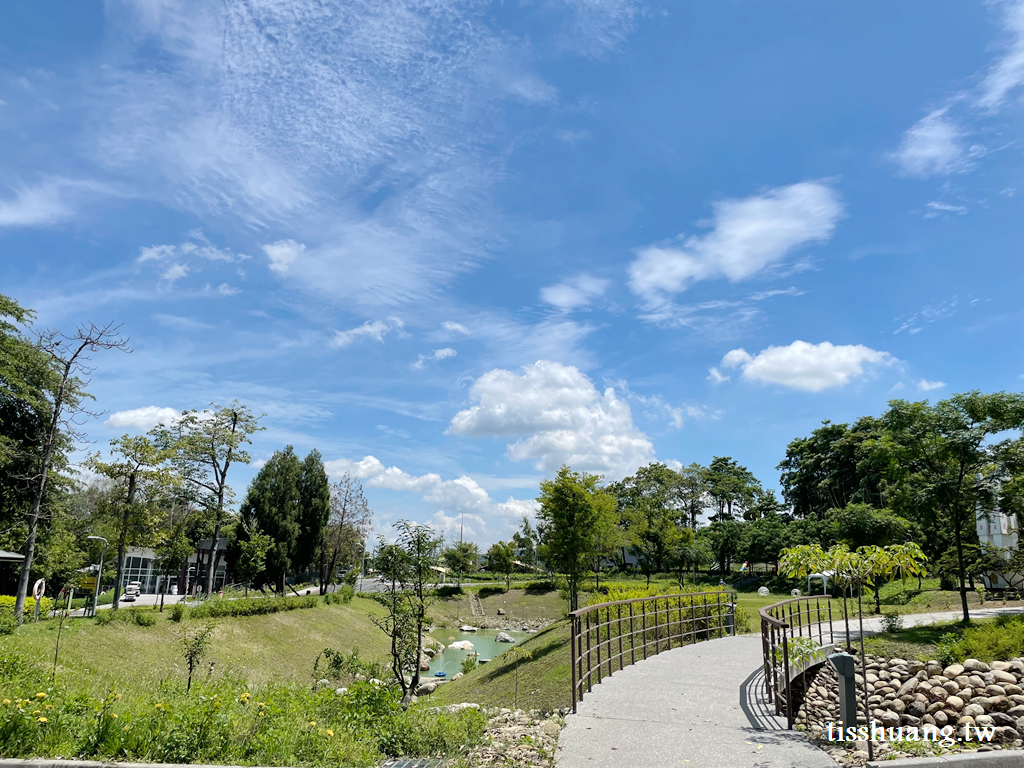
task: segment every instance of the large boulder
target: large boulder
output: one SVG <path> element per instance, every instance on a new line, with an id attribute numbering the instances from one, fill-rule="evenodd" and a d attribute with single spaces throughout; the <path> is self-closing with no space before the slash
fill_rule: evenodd
<path id="1" fill-rule="evenodd" d="M 425 682 L 420 684 L 416 691 L 416 695 L 419 696 L 427 695 L 434 692 L 437 687 L 437 683 L 430 681 L 432 682 Z"/>
<path id="2" fill-rule="evenodd" d="M 458 629 L 462 632 L 476 632 L 478 628 L 474 626 L 470 625 L 461 625 Z"/>
<path id="3" fill-rule="evenodd" d="M 467 640 L 457 641 L 452 643 L 447 646 L 450 649 L 457 650 L 472 651 L 474 647 L 473 643 Z"/>
<path id="4" fill-rule="evenodd" d="M 495 638 L 495 642 L 502 643 L 516 643 L 515 639 L 506 633 L 504 632 L 499 632 Z"/>
<path id="5" fill-rule="evenodd" d="M 990 666 L 986 663 L 976 659 L 968 659 L 963 663 L 964 671 L 976 673 L 981 672 L 990 672 Z"/>

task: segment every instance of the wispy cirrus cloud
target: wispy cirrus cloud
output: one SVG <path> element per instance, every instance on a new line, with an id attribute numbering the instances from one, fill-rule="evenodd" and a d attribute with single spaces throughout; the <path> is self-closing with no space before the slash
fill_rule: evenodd
<path id="1" fill-rule="evenodd" d="M 360 340 L 368 339 L 383 343 L 386 335 L 393 333 L 402 334 L 404 327 L 403 321 L 396 317 L 389 317 L 384 320 L 367 321 L 361 325 L 345 331 L 335 331 L 330 343 L 330 347 L 341 348 L 349 346 Z"/>
<path id="2" fill-rule="evenodd" d="M 0 198 L 0 227 L 36 227 L 53 225 L 73 218 L 88 199 L 111 195 L 113 191 L 109 185 L 90 180 L 74 179 L 59 176 L 46 178 L 34 185 L 20 185 L 14 188 L 12 197 Z"/>

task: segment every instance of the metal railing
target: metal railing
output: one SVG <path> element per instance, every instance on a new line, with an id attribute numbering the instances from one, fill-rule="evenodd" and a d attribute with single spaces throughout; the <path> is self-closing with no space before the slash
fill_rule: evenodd
<path id="1" fill-rule="evenodd" d="M 735 634 L 735 592 L 713 591 L 639 598 L 609 602 L 586 607 L 570 613 L 571 627 L 572 705 L 574 713 L 585 693 L 615 671 L 659 653 L 682 645 Z"/>
<path id="2" fill-rule="evenodd" d="M 776 714 L 786 713 L 788 728 L 792 729 L 795 722 L 793 680 L 809 668 L 824 661 L 830 647 L 835 645 L 837 633 L 834 629 L 833 620 L 838 620 L 840 615 L 833 616 L 833 600 L 827 596 L 810 596 L 795 598 L 770 605 L 760 609 L 761 626 L 764 666 L 764 692 L 768 701 L 774 704 Z"/>

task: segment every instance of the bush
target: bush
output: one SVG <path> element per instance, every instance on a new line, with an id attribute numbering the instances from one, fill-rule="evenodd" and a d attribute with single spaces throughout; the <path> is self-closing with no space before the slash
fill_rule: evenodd
<path id="1" fill-rule="evenodd" d="M 986 662 L 1016 658 L 1024 654 L 1024 615 L 1003 615 L 992 622 L 966 628 L 962 633 L 950 633 L 942 636 L 937 644 L 938 658 L 947 664 L 961 662 L 967 658 L 975 658 Z"/>
<path id="2" fill-rule="evenodd" d="M 476 669 L 478 665 L 477 655 L 469 655 L 462 660 L 461 667 L 461 673 L 468 674 Z"/>
<path id="3" fill-rule="evenodd" d="M 187 614 L 188 610 L 186 606 L 180 602 L 172 605 L 169 609 L 169 614 L 168 618 L 172 621 L 177 622 L 181 622 Z"/>
<path id="4" fill-rule="evenodd" d="M 16 596 L 4 595 L 0 597 L 0 615 L 9 615 L 13 618 L 16 601 Z M 48 613 L 53 608 L 53 601 L 49 598 L 44 597 L 40 602 L 40 615 L 41 617 Z M 24 611 L 26 619 L 32 616 L 34 609 L 34 600 L 30 595 L 26 598 Z"/>
<path id="5" fill-rule="evenodd" d="M 505 591 L 504 587 L 498 586 L 486 586 L 480 588 L 478 592 L 478 597 L 482 598 L 499 594 L 504 594 Z"/>
<path id="6" fill-rule="evenodd" d="M 881 619 L 882 632 L 891 633 L 897 632 L 903 629 L 903 615 L 894 611 L 890 611 L 884 613 Z"/>
<path id="7" fill-rule="evenodd" d="M 353 598 L 355 594 L 353 587 L 347 584 L 343 584 L 338 590 L 328 593 L 323 597 L 326 604 L 331 605 L 349 604 Z"/>
<path id="8" fill-rule="evenodd" d="M 440 598 L 448 598 L 464 594 L 463 586 L 457 585 L 447 585 L 438 587 L 434 591 L 435 595 Z"/>
<path id="9" fill-rule="evenodd" d="M 0 635 L 13 635 L 17 627 L 17 623 L 13 615 L 13 614 L 0 613 Z"/>
<path id="10" fill-rule="evenodd" d="M 340 594 L 341 594 L 342 602 L 345 604 L 350 604 L 355 594 L 355 590 L 351 585 L 345 584 L 342 588 Z"/>
<path id="11" fill-rule="evenodd" d="M 526 584 L 525 589 L 527 593 L 543 593 L 552 591 L 556 589 L 555 583 L 551 580 L 538 580 L 529 582 Z"/>
<path id="12" fill-rule="evenodd" d="M 266 597 L 237 600 L 212 599 L 189 609 L 188 615 L 193 618 L 245 617 L 263 615 L 289 610 L 315 608 L 320 604 L 320 596 L 306 596 L 302 597 L 282 598 Z"/>

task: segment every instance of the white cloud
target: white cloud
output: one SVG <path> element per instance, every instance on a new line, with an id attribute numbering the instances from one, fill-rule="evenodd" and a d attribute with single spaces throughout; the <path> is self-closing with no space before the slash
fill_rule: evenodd
<path id="1" fill-rule="evenodd" d="M 1006 13 L 1003 24 L 1004 30 L 1010 35 L 1006 53 L 991 67 L 982 84 L 983 93 L 978 100 L 978 105 L 985 109 L 995 109 L 1003 104 L 1010 92 L 1024 83 L 1024 2 L 1019 1 L 1005 3 Z"/>
<path id="2" fill-rule="evenodd" d="M 941 108 L 933 111 L 919 121 L 905 133 L 900 148 L 889 156 L 901 166 L 904 172 L 911 175 L 920 176 L 944 175 L 956 172 L 964 172 L 974 167 L 966 159 L 968 150 L 964 143 L 964 134 L 948 115 L 948 108 Z"/>
<path id="3" fill-rule="evenodd" d="M 457 355 L 456 350 L 449 348 L 435 349 L 431 354 L 420 354 L 417 361 L 411 364 L 411 367 L 416 370 L 422 369 L 428 360 L 433 360 L 437 361 L 447 359 Z"/>
<path id="4" fill-rule="evenodd" d="M 147 406 L 131 410 L 115 412 L 106 419 L 105 423 L 115 427 L 131 427 L 141 430 L 148 430 L 159 424 L 172 424 L 182 414 L 173 408 L 153 406 Z"/>
<path id="5" fill-rule="evenodd" d="M 0 199 L 0 227 L 27 227 L 51 225 L 74 217 L 77 211 L 77 201 L 88 193 L 99 194 L 108 194 L 112 191 L 104 185 L 90 181 L 75 180 L 62 177 L 50 177 L 35 186 L 22 185 L 17 188 L 13 199 Z"/>
<path id="6" fill-rule="evenodd" d="M 929 381 L 925 379 L 922 379 L 917 382 L 918 389 L 925 391 L 929 391 L 942 388 L 946 386 L 946 383 L 941 381 Z"/>
<path id="7" fill-rule="evenodd" d="M 638 257 L 629 267 L 630 287 L 650 308 L 666 303 L 669 295 L 681 292 L 697 281 L 724 277 L 734 282 L 746 279 L 783 260 L 794 250 L 806 244 L 828 240 L 844 210 L 838 194 L 830 187 L 820 182 L 802 182 L 743 199 L 727 199 L 714 204 L 713 230 L 705 235 L 693 235 L 673 244 L 647 246 L 637 251 Z"/>
<path id="8" fill-rule="evenodd" d="M 179 280 L 187 275 L 189 271 L 188 265 L 179 263 L 174 263 L 166 268 L 161 275 L 161 279 L 172 285 Z"/>
<path id="9" fill-rule="evenodd" d="M 217 291 L 220 295 L 227 296 L 231 296 L 239 294 L 242 290 L 226 283 L 224 283 L 218 286 Z"/>
<path id="10" fill-rule="evenodd" d="M 961 215 L 967 214 L 968 210 L 966 207 L 962 206 L 933 201 L 928 203 L 929 212 L 925 214 L 925 218 L 935 218 L 943 212 L 948 213 L 955 213 Z"/>
<path id="11" fill-rule="evenodd" d="M 505 502 L 495 502 L 483 487 L 470 477 L 464 475 L 452 480 L 444 480 L 438 473 L 429 473 L 419 476 L 410 474 L 395 466 L 387 467 L 377 458 L 371 455 L 359 461 L 340 459 L 325 462 L 325 468 L 330 476 L 337 478 L 345 472 L 362 481 L 365 487 L 413 493 L 429 504 L 442 507 L 431 526 L 443 521 L 446 511 L 458 516 L 465 514 L 467 524 L 471 519 L 480 527 L 473 532 L 478 537 L 483 535 L 487 520 L 499 519 L 506 521 L 534 514 L 537 505 L 533 499 L 521 500 L 510 497 Z"/>
<path id="12" fill-rule="evenodd" d="M 614 478 L 622 477 L 648 460 L 654 450 L 651 441 L 634 425 L 628 403 L 618 398 L 611 386 L 601 394 L 578 368 L 542 359 L 533 365 L 524 366 L 522 376 L 499 368 L 479 376 L 470 389 L 470 396 L 477 404 L 453 416 L 447 433 L 477 437 L 487 435 L 524 435 L 507 447 L 507 455 L 512 461 L 533 460 L 536 469 L 551 473 L 564 463 L 577 469 L 604 473 Z"/>
<path id="13" fill-rule="evenodd" d="M 288 272 L 293 262 L 305 253 L 306 249 L 305 245 L 300 244 L 293 240 L 289 239 L 269 244 L 261 245 L 262 249 L 269 259 L 269 269 L 282 274 Z"/>
<path id="14" fill-rule="evenodd" d="M 847 384 L 851 379 L 863 375 L 869 365 L 891 365 L 898 361 L 887 353 L 871 349 L 862 345 L 834 345 L 826 341 L 815 345 L 800 340 L 784 347 L 771 346 L 754 356 L 742 349 L 734 349 L 727 353 L 721 362 L 724 367 L 741 369 L 743 378 L 754 381 L 778 384 L 804 391 L 815 392 Z"/>
<path id="15" fill-rule="evenodd" d="M 594 299 L 600 297 L 606 290 L 610 284 L 609 280 L 583 274 L 563 281 L 557 284 L 542 288 L 540 293 L 542 301 L 564 310 L 569 310 L 590 304 Z"/>
<path id="16" fill-rule="evenodd" d="M 442 324 L 443 329 L 450 332 L 468 335 L 470 331 L 463 324 L 451 321 L 447 321 Z"/>
<path id="17" fill-rule="evenodd" d="M 344 331 L 336 331 L 329 345 L 336 348 L 346 347 L 357 341 L 367 338 L 383 343 L 385 335 L 396 331 L 401 332 L 405 324 L 397 317 L 389 317 L 385 320 L 367 321 L 363 325 Z"/>
<path id="18" fill-rule="evenodd" d="M 716 384 L 723 383 L 730 380 L 731 377 L 720 372 L 717 367 L 711 367 L 709 370 L 709 374 L 707 380 L 711 381 Z"/>

